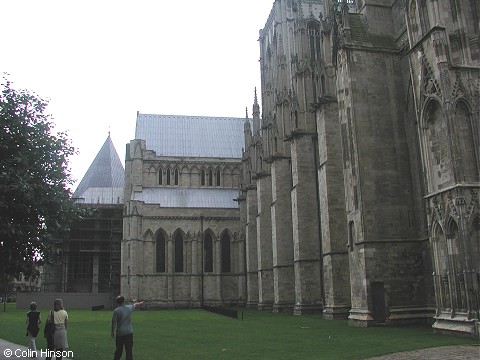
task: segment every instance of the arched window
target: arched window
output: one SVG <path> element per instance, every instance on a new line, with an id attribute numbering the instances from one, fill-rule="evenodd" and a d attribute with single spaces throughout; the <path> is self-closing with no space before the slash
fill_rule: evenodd
<path id="1" fill-rule="evenodd" d="M 435 239 L 435 249 L 434 249 L 436 257 L 436 267 L 437 272 L 441 275 L 446 275 L 448 271 L 447 252 L 447 248 L 446 241 L 443 230 L 441 229 L 440 225 L 437 224 L 435 228 L 434 241 Z"/>
<path id="2" fill-rule="evenodd" d="M 419 22 L 417 16 L 417 5 L 416 0 L 412 0 L 410 3 L 409 10 L 409 15 L 408 15 L 410 22 L 410 29 L 413 36 L 413 40 L 416 41 L 419 35 L 419 29 L 420 31 Z"/>
<path id="3" fill-rule="evenodd" d="M 206 232 L 204 236 L 204 273 L 213 272 L 213 240 L 211 235 L 210 232 Z"/>
<path id="4" fill-rule="evenodd" d="M 319 61 L 321 56 L 320 37 L 319 24 L 316 22 L 309 22 L 307 26 L 307 30 L 309 39 L 310 51 L 310 57 L 312 61 Z"/>
<path id="5" fill-rule="evenodd" d="M 163 184 L 163 170 L 161 167 L 159 170 L 159 177 L 158 175 L 159 183 L 158 181 L 159 185 L 161 185 Z"/>
<path id="6" fill-rule="evenodd" d="M 212 169 L 210 169 L 208 175 L 208 182 L 209 186 L 213 186 L 213 173 Z"/>
<path id="7" fill-rule="evenodd" d="M 463 273 L 464 267 L 464 258 L 461 243 L 459 236 L 458 226 L 456 222 L 452 220 L 450 224 L 448 238 L 450 242 L 450 246 L 448 247 L 450 251 L 450 257 L 452 266 L 455 270 L 456 274 L 460 274 Z"/>
<path id="8" fill-rule="evenodd" d="M 171 172 L 170 168 L 167 168 L 166 173 L 167 181 L 167 185 L 171 185 Z"/>
<path id="9" fill-rule="evenodd" d="M 184 270 L 184 261 L 183 250 L 184 246 L 182 234 L 179 232 L 177 232 L 174 239 L 174 261 L 175 259 L 174 267 L 174 271 L 177 272 L 183 272 Z"/>
<path id="10" fill-rule="evenodd" d="M 178 169 L 175 169 L 174 176 L 174 184 L 177 185 L 179 184 L 179 173 Z"/>
<path id="11" fill-rule="evenodd" d="M 156 244 L 156 272 L 160 273 L 164 273 L 165 272 L 166 264 L 166 243 L 165 236 L 163 232 L 160 232 L 157 237 Z"/>
<path id="12" fill-rule="evenodd" d="M 448 273 L 449 273 L 448 266 L 447 244 L 443 229 L 441 227 L 438 223 L 434 224 L 432 233 L 433 235 L 433 246 L 435 266 L 435 275 L 440 296 L 438 299 L 438 306 L 443 310 L 451 309 L 450 289 Z"/>
<path id="13" fill-rule="evenodd" d="M 227 231 L 224 231 L 221 237 L 221 271 L 222 273 L 226 273 L 231 272 L 231 252 L 230 241 L 230 237 Z"/>
<path id="14" fill-rule="evenodd" d="M 205 178 L 206 176 L 205 169 L 202 169 L 201 172 L 201 185 L 204 186 L 205 186 Z"/>
<path id="15" fill-rule="evenodd" d="M 220 170 L 217 169 L 216 172 L 216 186 L 220 186 L 221 180 Z"/>
<path id="16" fill-rule="evenodd" d="M 451 259 L 451 268 L 453 268 L 453 276 L 455 277 L 456 281 L 452 284 L 455 292 L 453 300 L 454 306 L 462 311 L 466 311 L 467 305 L 464 270 L 466 270 L 465 265 L 465 258 L 462 243 L 459 235 L 459 231 L 457 223 L 453 219 L 450 223 L 448 236 L 449 244 L 448 248 L 449 250 L 449 259 Z"/>
<path id="17" fill-rule="evenodd" d="M 470 117 L 468 107 L 464 102 L 460 101 L 457 105 L 455 113 L 456 144 L 458 153 L 457 155 L 460 159 L 461 168 L 460 169 L 460 181 L 470 182 L 474 182 L 478 181 L 478 174 L 472 128 L 470 121 Z"/>
<path id="18" fill-rule="evenodd" d="M 431 191 L 436 191 L 448 185 L 452 180 L 449 175 L 451 168 L 451 164 L 448 147 L 449 146 L 447 126 L 440 106 L 437 101 L 431 101 L 425 115 L 425 138 L 427 154 L 427 160 L 429 171 L 429 180 Z"/>
<path id="19" fill-rule="evenodd" d="M 348 234 L 348 242 L 349 250 L 352 251 L 353 251 L 353 249 L 355 241 L 355 229 L 354 222 L 352 221 L 350 221 L 348 225 L 348 229 L 349 233 Z"/>

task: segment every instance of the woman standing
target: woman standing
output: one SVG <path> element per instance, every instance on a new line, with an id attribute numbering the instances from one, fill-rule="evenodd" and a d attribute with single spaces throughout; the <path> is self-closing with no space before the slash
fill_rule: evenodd
<path id="1" fill-rule="evenodd" d="M 39 325 L 41 322 L 40 317 L 40 313 L 37 309 L 37 305 L 34 301 L 30 305 L 30 310 L 27 314 L 27 321 L 26 319 L 27 327 L 27 331 L 26 335 L 28 336 L 29 340 L 29 348 L 32 352 L 32 354 L 36 354 L 36 346 L 35 339 L 38 334 L 39 330 Z"/>
<path id="2" fill-rule="evenodd" d="M 54 345 L 56 353 L 61 353 L 64 349 L 68 348 L 67 333 L 66 329 L 68 324 L 68 315 L 63 306 L 63 299 L 56 299 L 54 302 L 54 323 L 55 327 L 54 336 Z M 58 360 L 62 359 L 62 355 L 61 357 L 56 356 L 56 359 Z"/>

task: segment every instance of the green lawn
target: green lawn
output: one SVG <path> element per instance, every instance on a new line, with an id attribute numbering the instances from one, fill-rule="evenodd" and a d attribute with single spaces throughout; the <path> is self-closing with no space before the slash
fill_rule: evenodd
<path id="1" fill-rule="evenodd" d="M 356 328 L 348 326 L 346 321 L 326 321 L 317 316 L 297 316 L 250 310 L 243 310 L 244 321 L 233 319 L 201 310 L 162 310 L 160 311 L 137 311 L 133 314 L 134 336 L 134 357 L 145 359 L 332 359 L 361 359 L 392 352 L 456 344 L 477 344 L 478 341 L 440 335 L 433 335 L 430 327 L 406 327 L 394 328 L 390 327 Z M 75 359 L 87 360 L 113 358 L 114 341 L 110 336 L 111 311 L 68 310 L 70 320 L 68 331 L 69 344 Z M 8 305 L 6 313 L 0 308 L 0 338 L 13 342 L 26 345 L 24 318 L 27 310 L 15 309 L 13 304 Z M 43 349 L 46 345 L 42 332 L 37 339 L 37 346 Z M 48 310 L 40 309 L 43 322 Z"/>

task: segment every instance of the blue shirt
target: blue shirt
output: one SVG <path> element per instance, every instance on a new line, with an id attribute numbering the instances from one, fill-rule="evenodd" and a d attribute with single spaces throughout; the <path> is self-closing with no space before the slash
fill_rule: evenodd
<path id="1" fill-rule="evenodd" d="M 119 306 L 114 310 L 112 318 L 112 322 L 116 322 L 116 336 L 124 336 L 133 333 L 133 330 L 131 322 L 131 314 L 134 309 L 134 305 L 126 305 L 124 304 Z"/>

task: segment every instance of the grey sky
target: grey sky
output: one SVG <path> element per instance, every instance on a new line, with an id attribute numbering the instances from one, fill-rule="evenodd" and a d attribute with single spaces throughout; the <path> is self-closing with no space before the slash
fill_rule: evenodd
<path id="1" fill-rule="evenodd" d="M 79 182 L 110 132 L 122 162 L 125 154 L 125 144 L 134 138 L 136 112 L 161 114 L 245 117 L 245 106 L 251 112 L 255 87 L 260 88 L 260 76 L 258 35 L 269 15 L 274 0 L 148 1 L 144 0 L 130 1 L 60 1 L 34 0 L 16 1 L 0 0 L 3 33 L 0 60 L 0 72 L 7 72 L 15 88 L 26 88 L 51 101 L 47 111 L 52 114 L 59 130 L 67 130 L 74 146 L 81 152 L 71 159 L 72 174 Z"/>

